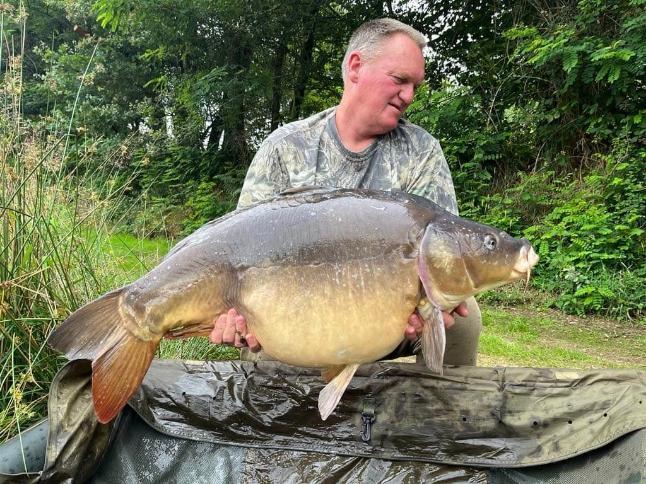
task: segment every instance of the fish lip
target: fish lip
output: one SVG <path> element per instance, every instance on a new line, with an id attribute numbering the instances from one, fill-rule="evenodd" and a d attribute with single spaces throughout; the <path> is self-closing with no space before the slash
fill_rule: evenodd
<path id="1" fill-rule="evenodd" d="M 529 248 L 526 251 L 526 256 L 527 264 L 530 269 L 534 267 L 538 262 L 540 258 L 536 253 L 534 249 L 531 245 L 528 245 Z"/>
<path id="2" fill-rule="evenodd" d="M 531 245 L 528 243 L 521 247 L 519 256 L 515 264 L 512 268 L 510 276 L 511 280 L 517 280 L 524 279 L 528 282 L 530 278 L 532 269 L 537 264 L 539 257 L 536 253 Z"/>
<path id="3" fill-rule="evenodd" d="M 512 268 L 512 275 L 522 277 L 526 277 L 530 273 L 532 268 L 537 264 L 539 258 L 531 245 L 527 244 L 522 246 L 520 250 L 520 253 L 516 262 Z"/>

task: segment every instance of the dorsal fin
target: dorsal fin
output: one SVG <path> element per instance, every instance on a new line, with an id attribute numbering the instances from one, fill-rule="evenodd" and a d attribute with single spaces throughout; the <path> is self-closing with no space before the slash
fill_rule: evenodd
<path id="1" fill-rule="evenodd" d="M 293 187 L 287 188 L 287 189 L 279 193 L 280 196 L 290 195 L 304 192 L 309 191 L 318 190 L 322 188 L 322 187 L 310 185 L 305 185 L 307 186 Z"/>

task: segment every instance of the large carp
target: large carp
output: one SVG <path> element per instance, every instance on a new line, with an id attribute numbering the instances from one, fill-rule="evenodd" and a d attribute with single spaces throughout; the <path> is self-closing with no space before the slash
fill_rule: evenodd
<path id="1" fill-rule="evenodd" d="M 107 422 L 115 417 L 140 384 L 162 337 L 207 336 L 216 317 L 233 307 L 246 319 L 248 327 L 268 354 L 285 363 L 307 367 L 322 367 L 331 380 L 319 395 L 319 409 L 324 420 L 332 412 L 358 366 L 389 354 L 402 340 L 409 316 L 418 308 L 425 319 L 421 344 L 427 366 L 441 372 L 444 349 L 444 328 L 440 310 L 452 309 L 469 296 L 517 279 L 527 278 L 538 258 L 528 241 L 513 238 L 499 230 L 454 216 L 428 200 L 413 195 L 362 190 L 314 190 L 291 194 L 237 211 L 210 222 L 177 244 L 158 266 L 132 284 L 113 291 L 78 309 L 50 336 L 49 343 L 72 359 L 92 359 L 92 395 L 98 421 Z"/>

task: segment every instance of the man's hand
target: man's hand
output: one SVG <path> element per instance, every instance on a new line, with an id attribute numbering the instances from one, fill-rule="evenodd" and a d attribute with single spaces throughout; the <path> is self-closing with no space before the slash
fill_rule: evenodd
<path id="1" fill-rule="evenodd" d="M 209 340 L 215 344 L 223 344 L 232 345 L 238 348 L 247 346 L 251 352 L 260 352 L 261 346 L 258 342 L 253 334 L 248 333 L 245 318 L 234 309 L 230 309 L 226 314 L 222 314 L 215 320 L 213 329 L 209 336 Z"/>
<path id="2" fill-rule="evenodd" d="M 414 312 L 409 318 L 408 325 L 405 330 L 405 337 L 411 341 L 416 341 L 421 335 L 424 322 L 417 312 Z M 450 329 L 455 323 L 454 315 L 456 314 L 462 317 L 466 317 L 468 314 L 468 310 L 465 302 L 461 302 L 452 312 L 442 311 L 443 320 L 446 330 Z"/>

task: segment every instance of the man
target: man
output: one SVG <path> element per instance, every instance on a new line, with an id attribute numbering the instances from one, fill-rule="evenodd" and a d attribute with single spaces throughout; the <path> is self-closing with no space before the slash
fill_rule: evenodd
<path id="1" fill-rule="evenodd" d="M 342 65 L 344 89 L 339 105 L 303 120 L 291 123 L 276 130 L 263 142 L 249 168 L 239 200 L 238 208 L 271 198 L 290 188 L 307 186 L 388 190 L 401 190 L 428 198 L 453 213 L 457 214 L 457 204 L 450 172 L 438 141 L 421 128 L 400 118 L 412 101 L 416 89 L 424 80 L 424 60 L 422 51 L 426 45 L 425 36 L 408 26 L 393 19 L 378 19 L 363 24 L 352 35 Z M 472 298 L 452 311 L 443 313 L 447 334 L 446 364 L 475 365 L 481 322 L 478 306 Z M 210 339 L 217 344 L 226 343 L 256 351 L 261 348 L 253 334 L 248 333 L 244 319 L 233 309 L 217 318 Z M 416 313 L 411 315 L 399 353 L 421 334 L 422 321 Z"/>

